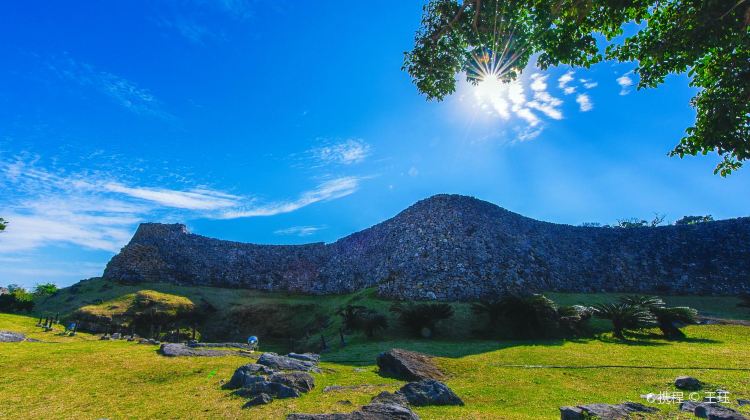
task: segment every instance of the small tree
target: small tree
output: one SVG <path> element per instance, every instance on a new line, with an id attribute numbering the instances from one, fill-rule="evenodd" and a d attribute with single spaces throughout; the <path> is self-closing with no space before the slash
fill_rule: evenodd
<path id="1" fill-rule="evenodd" d="M 696 224 L 710 222 L 715 220 L 711 215 L 707 215 L 703 216 L 684 216 L 680 219 L 675 222 L 675 225 L 692 225 Z"/>
<path id="2" fill-rule="evenodd" d="M 347 304 L 347 305 L 339 308 L 335 313 L 340 316 L 342 320 L 343 327 L 346 332 L 351 332 L 357 329 L 359 320 L 358 313 L 366 309 L 364 306 Z"/>
<path id="3" fill-rule="evenodd" d="M 620 302 L 618 303 L 609 303 L 597 304 L 592 307 L 594 315 L 600 318 L 610 320 L 613 325 L 613 335 L 617 338 L 624 339 L 624 333 L 625 329 L 634 330 L 645 328 L 656 321 L 649 310 L 638 305 L 634 305 L 627 303 Z"/>
<path id="4" fill-rule="evenodd" d="M 427 304 L 423 303 L 417 304 L 405 304 L 397 303 L 390 308 L 391 312 L 397 314 L 400 323 L 406 327 L 414 334 L 427 338 L 433 336 L 436 330 L 436 324 L 440 321 L 451 318 L 454 313 L 452 306 L 446 303 L 435 303 Z"/>
<path id="5" fill-rule="evenodd" d="M 5 219 L 1 218 L 0 219 L 0 231 L 2 231 L 6 229 L 8 223 Z"/>
<path id="6" fill-rule="evenodd" d="M 34 289 L 33 294 L 37 297 L 51 296 L 57 293 L 59 289 L 55 284 L 51 283 L 46 283 L 42 284 L 37 284 Z"/>

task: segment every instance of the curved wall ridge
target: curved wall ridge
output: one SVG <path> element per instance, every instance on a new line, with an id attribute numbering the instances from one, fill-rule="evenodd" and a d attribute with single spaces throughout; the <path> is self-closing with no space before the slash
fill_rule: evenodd
<path id="1" fill-rule="evenodd" d="M 376 286 L 382 296 L 399 299 L 474 300 L 508 289 L 527 289 L 582 292 L 607 291 L 640 292 L 667 292 L 691 294 L 730 294 L 750 291 L 750 217 L 681 226 L 667 226 L 652 228 L 605 228 L 562 225 L 534 220 L 474 198 L 456 195 L 437 195 L 416 203 L 393 218 L 329 244 L 317 243 L 302 245 L 259 245 L 219 240 L 189 233 L 183 224 L 142 223 L 131 240 L 108 264 L 104 273 L 105 278 L 137 282 L 152 281 L 321 294 L 350 292 Z"/>

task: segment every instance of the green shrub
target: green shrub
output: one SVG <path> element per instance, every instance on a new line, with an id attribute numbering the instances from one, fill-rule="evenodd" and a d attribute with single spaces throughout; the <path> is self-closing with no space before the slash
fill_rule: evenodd
<path id="1" fill-rule="evenodd" d="M 540 294 L 527 294 L 507 293 L 493 300 L 472 304 L 472 310 L 476 315 L 487 315 L 487 331 L 494 332 L 501 330 L 515 338 L 541 338 L 559 335 L 560 319 L 557 308 L 553 301 Z M 572 322 L 574 314 L 570 313 L 570 321 Z"/>
<path id="2" fill-rule="evenodd" d="M 697 310 L 687 307 L 667 307 L 664 301 L 660 297 L 646 296 L 628 296 L 620 299 L 621 302 L 631 305 L 639 306 L 649 311 L 655 320 L 658 327 L 667 339 L 676 339 L 685 338 L 685 334 L 679 329 L 678 325 L 683 324 L 693 324 L 697 323 Z"/>
<path id="3" fill-rule="evenodd" d="M 600 318 L 610 320 L 613 325 L 613 335 L 617 338 L 624 339 L 624 330 L 635 330 L 645 328 L 655 323 L 655 319 L 649 310 L 641 306 L 623 302 L 617 303 L 604 303 L 592 306 L 594 315 Z"/>
<path id="4" fill-rule="evenodd" d="M 16 313 L 23 312 L 29 312 L 33 309 L 34 305 L 33 295 L 21 287 L 16 286 L 12 288 L 9 286 L 10 293 L 0 295 L 0 312 Z"/>

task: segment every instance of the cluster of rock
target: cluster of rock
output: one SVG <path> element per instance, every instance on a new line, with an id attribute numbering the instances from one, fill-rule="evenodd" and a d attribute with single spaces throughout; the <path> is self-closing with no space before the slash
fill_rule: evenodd
<path id="1" fill-rule="evenodd" d="M 394 393 L 384 391 L 372 398 L 371 402 L 350 413 L 310 414 L 301 414 L 297 413 L 287 416 L 287 420 L 375 420 L 386 419 L 409 420 L 419 419 L 418 415 L 411 410 L 410 406 L 451 405 L 464 405 L 463 401 L 445 384 L 437 379 L 446 376 L 433 363 L 430 357 L 423 354 L 398 349 L 394 349 L 378 355 L 377 362 L 382 375 L 410 381 Z"/>
<path id="2" fill-rule="evenodd" d="M 263 353 L 256 362 L 241 366 L 235 371 L 230 381 L 224 384 L 224 388 L 235 390 L 234 394 L 248 399 L 244 406 L 245 408 L 269 403 L 275 399 L 295 398 L 304 393 L 311 391 L 314 387 L 314 379 L 309 372 L 320 372 L 318 365 L 320 356 L 310 353 L 299 354 L 293 353 L 284 356 L 273 353 Z"/>
<path id="3" fill-rule="evenodd" d="M 575 406 L 560 407 L 561 420 L 583 420 L 596 418 L 604 420 L 625 419 L 631 418 L 631 414 L 636 413 L 654 413 L 659 410 L 639 403 L 629 402 L 625 402 L 621 404 L 603 404 L 599 403 Z"/>
<path id="4" fill-rule="evenodd" d="M 578 227 L 536 221 L 474 198 L 455 195 L 438 195 L 417 203 L 389 220 L 329 244 L 317 243 L 295 246 L 257 245 L 218 240 L 188 233 L 184 225 L 142 224 L 128 245 L 109 262 L 103 276 L 109 279 L 134 282 L 153 281 L 321 294 L 350 292 L 377 285 L 380 296 L 401 299 L 473 300 L 514 288 L 581 292 L 600 291 L 707 293 L 733 294 L 750 291 L 750 217 L 681 226 L 630 228 Z"/>
<path id="5" fill-rule="evenodd" d="M 561 420 L 581 420 L 594 418 L 605 420 L 625 419 L 632 418 L 631 414 L 652 414 L 658 412 L 657 408 L 647 406 L 639 403 L 625 402 L 621 404 L 604 404 L 600 403 L 574 406 L 560 407 Z M 729 401 L 721 401 L 713 397 L 704 397 L 703 401 L 689 401 L 678 400 L 670 396 L 656 396 L 652 394 L 640 395 L 651 402 L 666 403 L 679 403 L 679 410 L 692 413 L 695 417 L 713 420 L 748 420 L 741 412 L 722 404 Z M 677 389 L 689 391 L 698 391 L 705 385 L 696 378 L 688 376 L 680 376 L 675 379 L 674 384 Z M 739 405 L 750 405 L 750 401 L 744 400 L 736 400 Z M 728 395 L 727 391 L 719 389 L 713 394 L 719 394 Z"/>
<path id="6" fill-rule="evenodd" d="M 288 415 L 286 420 L 360 420 L 364 419 L 375 420 L 385 419 L 414 420 L 419 419 L 418 415 L 411 410 L 410 406 L 449 405 L 464 405 L 463 401 L 449 388 L 442 382 L 432 379 L 425 379 L 414 382 L 410 382 L 394 393 L 384 391 L 372 398 L 371 402 L 350 413 L 320 414 L 301 414 L 297 413 Z"/>
<path id="7" fill-rule="evenodd" d="M 0 331 L 0 342 L 12 342 L 33 341 L 37 340 L 29 339 L 23 334 L 9 331 Z"/>

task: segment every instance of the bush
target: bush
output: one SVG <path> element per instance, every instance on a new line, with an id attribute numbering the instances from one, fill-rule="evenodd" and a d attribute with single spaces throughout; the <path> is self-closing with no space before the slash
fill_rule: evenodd
<path id="1" fill-rule="evenodd" d="M 503 327 L 513 338 L 541 338 L 554 336 L 559 334 L 560 320 L 561 316 L 554 302 L 540 294 L 524 294 L 507 293 L 493 300 L 473 304 L 472 309 L 475 314 L 484 314 L 488 317 L 487 331 L 495 332 Z M 575 316 L 574 312 L 570 311 L 565 315 L 571 318 L 568 320 L 572 323 Z"/>
<path id="2" fill-rule="evenodd" d="M 0 295 L 0 312 L 16 313 L 23 312 L 30 312 L 34 306 L 33 295 L 22 288 L 16 286 L 8 293 Z"/>
<path id="3" fill-rule="evenodd" d="M 400 323 L 406 327 L 414 334 L 426 338 L 432 337 L 436 331 L 436 325 L 439 321 L 451 318 L 454 312 L 452 306 L 446 303 L 420 304 L 405 304 L 397 303 L 390 308 L 391 312 L 397 314 Z"/>

